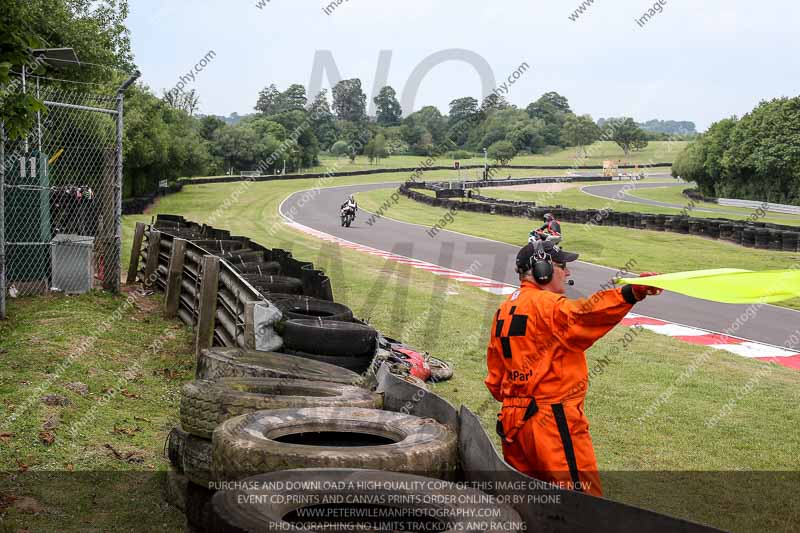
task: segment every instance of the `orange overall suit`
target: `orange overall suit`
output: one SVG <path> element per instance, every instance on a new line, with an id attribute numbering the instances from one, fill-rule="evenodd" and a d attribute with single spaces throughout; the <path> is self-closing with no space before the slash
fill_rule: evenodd
<path id="1" fill-rule="evenodd" d="M 494 318 L 491 337 L 487 352 L 488 375 L 485 382 L 492 395 L 503 404 L 497 425 L 506 461 L 521 472 L 541 480 L 552 482 L 563 488 L 581 491 L 598 496 L 602 494 L 596 459 L 584 410 L 584 402 L 588 384 L 588 372 L 585 351 L 621 321 L 637 300 L 630 287 L 601 291 L 583 300 L 571 300 L 562 295 L 542 289 L 531 281 L 523 281 L 520 288 L 501 305 Z"/>

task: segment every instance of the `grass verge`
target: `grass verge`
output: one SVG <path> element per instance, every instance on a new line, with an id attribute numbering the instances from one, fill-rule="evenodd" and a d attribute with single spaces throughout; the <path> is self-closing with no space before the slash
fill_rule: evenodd
<path id="1" fill-rule="evenodd" d="M 183 527 L 183 515 L 165 504 L 161 497 L 160 480 L 168 464 L 162 453 L 167 432 L 177 423 L 180 385 L 193 376 L 194 363 L 190 335 L 180 323 L 162 319 L 160 297 L 136 296 L 129 305 L 127 295 L 114 296 L 97 292 L 75 297 L 45 297 L 11 300 L 8 311 L 9 319 L 0 324 L 0 393 L 3 414 L 0 429 L 0 468 L 5 474 L 0 482 L 0 510 L 4 531 L 174 531 Z M 108 320 L 108 330 L 101 325 Z"/>

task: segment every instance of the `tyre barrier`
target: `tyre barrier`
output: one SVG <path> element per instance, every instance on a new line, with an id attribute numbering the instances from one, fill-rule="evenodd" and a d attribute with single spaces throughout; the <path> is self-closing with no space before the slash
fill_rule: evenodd
<path id="1" fill-rule="evenodd" d="M 212 466 L 212 443 L 210 439 L 202 438 L 189 434 L 186 438 L 183 450 L 182 465 L 184 474 L 190 482 L 196 485 L 207 488 L 215 479 Z"/>
<path id="2" fill-rule="evenodd" d="M 457 438 L 454 432 L 434 420 L 401 413 L 372 409 L 337 407 L 308 408 L 261 411 L 229 419 L 216 428 L 213 435 L 213 454 L 214 476 L 219 480 L 239 480 L 254 475 L 297 468 L 358 468 L 396 472 L 425 472 L 429 477 L 444 478 L 453 476 L 458 467 Z"/>
<path id="3" fill-rule="evenodd" d="M 770 233 L 769 250 L 779 251 L 783 249 L 783 230 L 772 230 Z"/>
<path id="4" fill-rule="evenodd" d="M 755 247 L 759 249 L 769 249 L 771 239 L 770 230 L 766 228 L 758 228 L 755 233 Z"/>
<path id="5" fill-rule="evenodd" d="M 292 319 L 286 321 L 282 326 L 282 333 L 285 347 L 294 350 L 310 353 L 316 353 L 323 352 L 319 355 L 327 355 L 353 357 L 374 356 L 377 345 L 378 332 L 373 328 L 363 324 L 317 319 Z"/>
<path id="6" fill-rule="evenodd" d="M 784 232 L 800 233 L 800 227 L 759 222 L 723 219 L 694 218 L 683 215 L 672 216 L 664 214 L 645 214 L 634 212 L 618 212 L 611 210 L 580 210 L 558 206 L 538 206 L 533 202 L 508 201 L 474 194 L 470 197 L 478 202 L 454 202 L 446 205 L 457 209 L 484 213 L 520 216 L 540 220 L 546 212 L 551 212 L 561 221 L 573 223 L 585 223 L 600 226 L 607 225 L 654 231 L 664 231 L 708 237 L 714 239 L 726 240 L 742 246 L 781 251 L 797 251 L 793 246 L 794 238 L 790 237 L 784 245 L 783 236 Z M 414 191 L 403 184 L 399 192 L 416 201 L 431 204 L 429 196 Z M 748 230 L 765 230 L 760 238 L 751 238 L 744 232 Z M 500 204 L 512 204 L 511 209 Z"/>
<path id="7" fill-rule="evenodd" d="M 200 380 L 188 383 L 183 387 L 180 408 L 181 427 L 188 433 L 200 438 L 211 439 L 214 429 L 227 419 L 260 410 L 307 407 L 355 407 L 380 409 L 382 405 L 382 397 L 363 388 L 327 382 L 289 379 L 261 378 L 223 378 L 215 382 Z"/>
<path id="8" fill-rule="evenodd" d="M 741 244 L 746 247 L 751 248 L 755 247 L 756 236 L 756 232 L 755 228 L 744 228 L 742 231 L 742 237 Z"/>
<path id="9" fill-rule="evenodd" d="M 259 276 L 270 275 L 279 275 L 281 272 L 281 264 L 276 261 L 257 261 L 253 262 L 235 261 L 229 261 L 229 262 L 237 272 L 244 274 L 255 274 Z"/>
<path id="10" fill-rule="evenodd" d="M 370 470 L 338 468 L 334 469 L 298 469 L 258 475 L 245 479 L 242 485 L 250 488 L 217 493 L 211 501 L 211 529 L 215 531 L 234 532 L 264 531 L 268 532 L 307 531 L 314 529 L 309 522 L 338 524 L 342 531 L 440 531 L 472 533 L 485 532 L 518 532 L 524 530 L 524 524 L 517 511 L 493 497 L 463 485 L 438 481 L 423 476 Z M 341 516 L 366 517 L 343 523 Z M 255 501 L 271 502 L 266 504 L 241 503 Z M 376 501 L 387 502 L 380 506 L 373 505 Z M 372 509 L 374 513 L 364 514 L 364 509 Z"/>
<path id="11" fill-rule="evenodd" d="M 322 353 L 311 353 L 285 348 L 281 348 L 281 353 L 340 367 L 358 374 L 364 374 L 373 364 L 375 357 L 371 352 L 360 356 L 351 356 L 333 355 Z M 325 351 L 321 347 L 315 351 Z"/>
<path id="12" fill-rule="evenodd" d="M 352 322 L 354 317 L 351 309 L 345 305 L 321 299 L 306 296 L 277 293 L 268 295 L 270 300 L 283 314 L 287 319 L 307 319 L 318 318 L 337 321 Z"/>
<path id="13" fill-rule="evenodd" d="M 800 240 L 800 233 L 796 232 L 787 231 L 783 233 L 782 240 L 782 251 L 800 251 L 800 248 L 798 248 L 798 243 Z"/>
<path id="14" fill-rule="evenodd" d="M 169 432 L 165 445 L 165 453 L 170 463 L 176 470 L 179 474 L 183 472 L 183 454 L 186 440 L 189 434 L 183 430 L 181 426 L 176 426 Z"/>
<path id="15" fill-rule="evenodd" d="M 232 348 L 212 348 L 201 353 L 197 365 L 197 379 L 206 380 L 216 380 L 226 377 L 256 377 L 290 379 L 302 379 L 314 381 L 323 381 L 350 385 L 360 383 L 361 377 L 356 373 L 336 366 L 282 353 L 249 351 Z"/>
<path id="16" fill-rule="evenodd" d="M 244 274 L 241 277 L 260 292 L 263 294 L 277 293 L 286 294 L 294 294 L 303 295 L 303 280 L 294 277 L 279 275 L 268 275 Z"/>

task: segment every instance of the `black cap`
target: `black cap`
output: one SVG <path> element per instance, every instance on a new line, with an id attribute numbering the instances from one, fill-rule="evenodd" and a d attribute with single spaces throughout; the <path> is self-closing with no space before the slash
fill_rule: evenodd
<path id="1" fill-rule="evenodd" d="M 549 241 L 539 241 L 545 254 L 554 262 L 559 263 L 566 263 L 578 260 L 579 254 L 564 251 L 558 246 Z M 536 254 L 536 244 L 530 242 L 517 253 L 516 264 L 519 270 L 530 270 L 534 261 L 534 257 Z"/>

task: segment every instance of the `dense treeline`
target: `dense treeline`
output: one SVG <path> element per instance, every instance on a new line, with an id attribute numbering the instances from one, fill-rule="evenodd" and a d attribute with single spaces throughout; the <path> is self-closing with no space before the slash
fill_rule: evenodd
<path id="1" fill-rule="evenodd" d="M 701 192 L 707 196 L 743 199 L 800 205 L 800 97 L 762 101 L 754 110 L 740 119 L 735 117 L 717 122 L 677 157 L 672 174 L 697 183 Z"/>
<path id="2" fill-rule="evenodd" d="M 376 116 L 367 116 L 368 101 L 359 79 L 349 79 L 315 95 L 307 95 L 304 87 L 296 83 L 281 91 L 273 83 L 254 96 L 254 114 L 229 120 L 196 115 L 201 99 L 195 90 L 165 92 L 160 98 L 140 82 L 128 91 L 125 102 L 124 197 L 141 196 L 154 191 L 161 180 L 173 180 L 182 176 L 215 175 L 254 169 L 263 173 L 292 172 L 318 165 L 322 151 L 351 159 L 363 154 L 373 162 L 396 154 L 431 155 L 463 159 L 486 153 L 493 163 L 504 165 L 520 154 L 536 154 L 574 146 L 578 165 L 592 143 L 601 139 L 615 141 L 627 153 L 643 149 L 656 133 L 646 133 L 631 118 L 609 119 L 598 125 L 589 115 L 575 114 L 564 96 L 550 91 L 521 109 L 493 94 L 481 101 L 468 96 L 452 100 L 446 114 L 431 105 L 409 114 L 400 107 L 395 89 L 383 86 L 375 100 Z M 88 90 L 110 96 L 135 68 L 128 31 L 124 23 L 128 13 L 127 0 L 29 0 L 24 3 L 2 0 L 2 27 L 11 29 L 0 42 L 0 103 L 9 133 L 19 136 L 30 129 L 35 111 L 42 109 L 41 103 L 7 88 L 10 79 L 6 64 L 12 72 L 32 62 L 31 47 L 73 47 L 83 64 L 54 69 L 46 65 L 30 65 L 29 74 L 95 83 L 94 87 L 61 84 L 68 90 Z M 88 139 L 91 132 L 83 131 L 74 133 Z M 72 123 L 75 129 L 90 127 Z"/>

